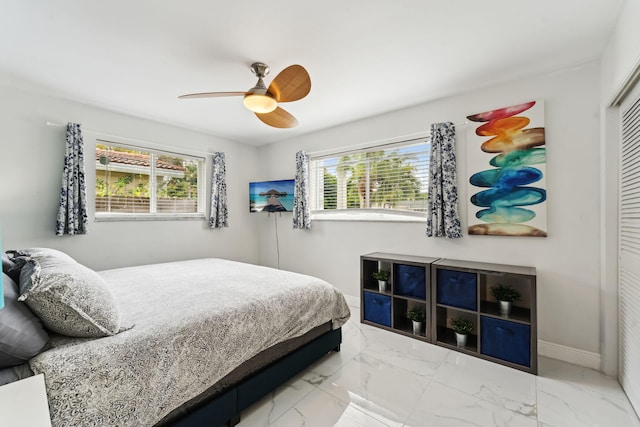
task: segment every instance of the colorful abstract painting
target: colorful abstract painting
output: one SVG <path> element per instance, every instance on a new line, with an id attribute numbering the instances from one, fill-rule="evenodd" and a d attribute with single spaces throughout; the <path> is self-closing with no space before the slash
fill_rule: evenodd
<path id="1" fill-rule="evenodd" d="M 544 105 L 542 101 L 532 101 L 473 115 L 467 117 L 472 123 L 467 140 L 468 190 L 469 199 L 468 208 L 468 234 L 476 235 L 524 236 L 547 237 L 547 226 L 546 203 L 547 196 L 545 175 L 546 157 L 544 117 Z"/>

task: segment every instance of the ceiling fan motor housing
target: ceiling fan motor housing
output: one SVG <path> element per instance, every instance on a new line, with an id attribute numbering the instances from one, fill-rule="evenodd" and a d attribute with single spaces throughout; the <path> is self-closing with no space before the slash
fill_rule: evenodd
<path id="1" fill-rule="evenodd" d="M 250 67 L 253 74 L 260 78 L 262 78 L 268 75 L 270 71 L 270 69 L 268 65 L 261 62 L 255 62 Z"/>

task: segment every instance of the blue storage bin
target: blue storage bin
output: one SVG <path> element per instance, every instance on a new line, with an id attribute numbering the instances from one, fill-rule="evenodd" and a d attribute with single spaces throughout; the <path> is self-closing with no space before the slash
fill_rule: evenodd
<path id="1" fill-rule="evenodd" d="M 477 310 L 477 275 L 473 273 L 442 269 L 438 269 L 436 274 L 437 298 L 437 303 L 461 308 L 471 310 Z"/>
<path id="2" fill-rule="evenodd" d="M 481 316 L 481 353 L 490 356 L 503 360 L 528 367 L 531 366 L 530 354 L 531 334 L 530 325 L 523 324 L 489 317 Z"/>
<path id="3" fill-rule="evenodd" d="M 369 292 L 364 292 L 364 319 L 373 322 L 390 327 L 391 325 L 391 297 L 389 296 L 377 294 Z"/>
<path id="4" fill-rule="evenodd" d="M 424 267 L 398 264 L 399 265 L 395 265 L 394 286 L 394 293 L 399 295 L 415 297 L 415 298 L 426 299 L 426 273 Z"/>

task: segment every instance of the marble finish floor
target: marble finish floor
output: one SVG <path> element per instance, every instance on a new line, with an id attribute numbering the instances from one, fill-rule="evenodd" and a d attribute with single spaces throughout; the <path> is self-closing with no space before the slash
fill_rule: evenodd
<path id="1" fill-rule="evenodd" d="M 343 341 L 341 352 L 328 355 L 243 413 L 239 427 L 274 426 L 278 427 L 379 426 L 453 426 L 627 427 L 640 427 L 640 421 L 617 381 L 596 371 L 543 357 L 539 357 L 539 375 L 535 376 L 430 344 L 359 323 L 359 307 L 351 305 L 352 317 L 343 328 Z"/>

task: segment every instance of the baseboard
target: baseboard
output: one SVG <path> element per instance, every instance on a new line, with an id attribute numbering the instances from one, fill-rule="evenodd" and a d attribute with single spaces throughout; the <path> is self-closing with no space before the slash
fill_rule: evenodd
<path id="1" fill-rule="evenodd" d="M 538 353 L 539 355 L 559 360 L 573 364 L 593 369 L 599 371 L 601 368 L 601 355 L 598 353 L 591 352 L 574 348 L 540 340 L 538 340 Z"/>

